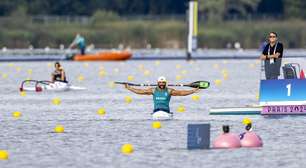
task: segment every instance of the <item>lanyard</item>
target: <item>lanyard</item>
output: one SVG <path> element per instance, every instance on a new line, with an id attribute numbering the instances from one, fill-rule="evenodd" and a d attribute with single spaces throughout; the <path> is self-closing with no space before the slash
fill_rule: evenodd
<path id="1" fill-rule="evenodd" d="M 273 50 L 273 55 L 275 55 L 278 43 L 278 41 L 275 45 L 274 52 Z M 276 59 L 270 58 L 270 64 L 274 64 L 274 60 Z M 268 54 L 269 57 L 270 55 L 270 51 L 271 47 L 269 43 Z"/>
<path id="2" fill-rule="evenodd" d="M 278 43 L 278 41 L 275 45 L 275 46 L 274 50 L 273 55 L 275 55 Z M 270 55 L 270 49 L 271 47 L 269 43 L 268 54 L 269 57 Z"/>

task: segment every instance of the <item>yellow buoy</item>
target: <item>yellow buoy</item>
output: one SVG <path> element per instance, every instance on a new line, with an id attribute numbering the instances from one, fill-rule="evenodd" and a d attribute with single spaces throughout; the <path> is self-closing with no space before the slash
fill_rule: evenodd
<path id="1" fill-rule="evenodd" d="M 150 71 L 149 70 L 145 70 L 144 73 L 145 76 L 149 76 L 150 75 Z"/>
<path id="2" fill-rule="evenodd" d="M 252 120 L 249 118 L 244 118 L 242 122 L 244 125 L 247 125 L 252 123 Z"/>
<path id="3" fill-rule="evenodd" d="M 176 67 L 176 69 L 179 69 L 183 67 L 179 64 L 177 64 Z"/>
<path id="4" fill-rule="evenodd" d="M 227 69 L 224 69 L 220 72 L 223 74 L 228 74 L 228 73 Z"/>
<path id="5" fill-rule="evenodd" d="M 32 79 L 29 77 L 25 79 L 29 81 L 26 81 L 26 84 L 29 84 L 30 83 L 29 79 L 30 80 Z"/>
<path id="6" fill-rule="evenodd" d="M 125 96 L 125 102 L 128 103 L 128 104 L 132 102 L 132 97 L 129 96 Z"/>
<path id="7" fill-rule="evenodd" d="M 222 81 L 220 79 L 216 79 L 214 82 L 216 86 L 217 84 L 217 86 L 221 85 Z"/>
<path id="8" fill-rule="evenodd" d="M 197 101 L 201 100 L 200 99 L 200 96 L 198 95 L 192 95 L 192 100 Z"/>
<path id="9" fill-rule="evenodd" d="M 9 157 L 9 155 L 7 151 L 5 150 L 0 150 L 0 160 L 7 160 Z"/>
<path id="10" fill-rule="evenodd" d="M 134 76 L 130 75 L 128 77 L 128 81 L 133 81 L 134 80 Z"/>
<path id="11" fill-rule="evenodd" d="M 160 61 L 155 61 L 155 65 L 158 66 L 160 65 Z"/>
<path id="12" fill-rule="evenodd" d="M 106 74 L 107 73 L 103 70 L 100 70 L 99 75 L 100 77 L 104 77 Z"/>
<path id="13" fill-rule="evenodd" d="M 101 115 L 105 115 L 106 112 L 104 108 L 99 108 L 97 112 L 97 114 L 103 116 Z"/>
<path id="14" fill-rule="evenodd" d="M 16 67 L 16 71 L 19 72 L 21 71 L 21 67 Z"/>
<path id="15" fill-rule="evenodd" d="M 21 91 L 20 94 L 22 97 L 26 96 L 26 92 L 25 91 Z"/>
<path id="16" fill-rule="evenodd" d="M 250 68 L 255 68 L 255 64 L 252 63 L 250 64 L 249 65 Z"/>
<path id="17" fill-rule="evenodd" d="M 54 127 L 54 132 L 57 133 L 63 133 L 64 131 L 64 127 L 61 125 L 56 125 L 55 129 Z"/>
<path id="18" fill-rule="evenodd" d="M 59 98 L 54 98 L 53 100 L 52 98 L 52 103 L 55 105 L 60 105 L 61 103 L 61 99 Z"/>
<path id="19" fill-rule="evenodd" d="M 213 67 L 214 69 L 218 69 L 219 67 L 219 65 L 218 64 L 214 64 Z"/>
<path id="20" fill-rule="evenodd" d="M 138 68 L 141 72 L 144 68 L 144 65 L 140 64 L 139 66 L 138 64 Z"/>
<path id="21" fill-rule="evenodd" d="M 28 75 L 32 75 L 33 71 L 32 69 L 28 69 L 27 71 Z"/>
<path id="22" fill-rule="evenodd" d="M 132 145 L 130 144 L 124 144 L 121 148 L 121 152 L 124 154 L 130 154 L 134 152 L 134 149 Z"/>
<path id="23" fill-rule="evenodd" d="M 157 121 L 156 121 L 152 123 L 152 128 L 159 129 L 161 128 L 161 123 Z"/>
<path id="24" fill-rule="evenodd" d="M 85 63 L 83 64 L 85 68 L 88 68 L 89 66 L 89 64 L 87 63 Z"/>
<path id="25" fill-rule="evenodd" d="M 8 65 L 9 67 L 13 67 L 15 65 L 13 63 L 9 63 Z"/>
<path id="26" fill-rule="evenodd" d="M 177 112 L 185 112 L 186 110 L 186 108 L 182 105 L 181 105 L 177 108 Z"/>
<path id="27" fill-rule="evenodd" d="M 80 82 L 84 80 L 84 76 L 83 75 L 79 75 L 78 78 L 79 83 Z"/>
<path id="28" fill-rule="evenodd" d="M 2 77 L 3 79 L 7 79 L 8 78 L 8 74 L 4 73 L 2 73 Z"/>
<path id="29" fill-rule="evenodd" d="M 183 77 L 180 75 L 176 75 L 176 80 L 181 80 Z"/>
<path id="30" fill-rule="evenodd" d="M 259 93 L 256 94 L 256 99 L 259 100 L 260 96 L 259 97 Z"/>
<path id="31" fill-rule="evenodd" d="M 20 118 L 22 114 L 20 113 L 22 112 L 16 111 L 12 113 L 13 117 L 16 119 Z"/>
<path id="32" fill-rule="evenodd" d="M 227 60 L 223 60 L 223 64 L 227 64 L 229 62 Z"/>
<path id="33" fill-rule="evenodd" d="M 226 80 L 228 79 L 228 74 L 226 73 L 223 74 L 223 79 Z"/>
<path id="34" fill-rule="evenodd" d="M 115 88 L 115 83 L 111 81 L 111 82 L 108 83 L 108 86 L 111 88 Z"/>
<path id="35" fill-rule="evenodd" d="M 47 64 L 48 67 L 52 67 L 52 64 L 50 63 Z"/>
<path id="36" fill-rule="evenodd" d="M 187 70 L 182 70 L 181 73 L 182 75 L 186 75 L 187 74 Z"/>

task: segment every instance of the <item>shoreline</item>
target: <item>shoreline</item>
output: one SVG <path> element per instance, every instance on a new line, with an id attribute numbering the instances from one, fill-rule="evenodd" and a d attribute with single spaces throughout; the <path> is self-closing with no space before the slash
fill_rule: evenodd
<path id="1" fill-rule="evenodd" d="M 8 49 L 0 51 L 0 62 L 23 61 L 70 61 L 69 56 L 74 54 L 78 52 L 78 50 L 72 50 L 67 53 L 67 50 L 55 49 L 50 49 Z M 247 49 L 243 50 L 227 49 L 198 49 L 193 55 L 192 59 L 197 60 L 206 60 L 229 59 L 257 59 L 261 53 L 258 49 Z M 130 51 L 134 54 L 130 60 L 186 60 L 186 49 L 134 49 Z M 284 52 L 284 58 L 306 58 L 306 49 L 286 49 Z M 109 50 L 101 49 L 95 49 L 87 52 L 90 53 L 94 53 L 100 51 L 112 51 L 116 49 Z"/>

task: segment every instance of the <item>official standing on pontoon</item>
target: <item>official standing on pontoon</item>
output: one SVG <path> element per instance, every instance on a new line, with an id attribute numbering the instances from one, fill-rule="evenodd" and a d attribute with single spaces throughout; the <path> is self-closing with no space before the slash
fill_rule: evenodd
<path id="1" fill-rule="evenodd" d="M 277 33 L 273 32 L 270 32 L 269 35 L 269 42 L 265 47 L 260 58 L 260 59 L 264 61 L 265 73 L 266 79 L 272 79 L 277 80 L 279 75 L 280 75 L 281 62 L 283 54 L 283 44 L 279 42 L 278 43 Z"/>
<path id="2" fill-rule="evenodd" d="M 75 38 L 73 42 L 71 43 L 69 47 L 70 49 L 73 48 L 78 47 L 80 49 L 80 53 L 81 55 L 85 55 L 86 46 L 85 39 L 85 38 L 78 33 Z"/>

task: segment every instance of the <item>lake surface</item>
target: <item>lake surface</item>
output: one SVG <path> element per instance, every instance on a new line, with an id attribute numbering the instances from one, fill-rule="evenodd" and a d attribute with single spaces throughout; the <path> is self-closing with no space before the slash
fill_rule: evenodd
<path id="1" fill-rule="evenodd" d="M 233 167 L 306 167 L 306 139 L 305 132 L 306 118 L 302 116 L 291 117 L 293 116 L 267 118 L 260 116 L 249 116 L 254 122 L 254 131 L 260 135 L 264 143 L 264 147 L 249 149 L 245 148 L 226 150 L 186 150 L 187 130 L 187 125 L 197 123 L 211 123 L 211 142 L 220 134 L 222 125 L 227 124 L 231 126 L 231 132 L 240 133 L 245 129 L 241 122 L 245 116 L 212 116 L 208 115 L 210 107 L 225 107 L 242 106 L 258 104 L 257 96 L 259 87 L 260 71 L 260 63 L 255 60 L 207 60 L 187 62 L 182 60 L 176 61 L 139 61 L 117 62 L 62 62 L 69 80 L 73 85 L 89 88 L 84 91 L 50 92 L 27 92 L 25 97 L 20 95 L 19 86 L 22 81 L 28 78 L 40 80 L 48 80 L 53 69 L 53 62 L 26 62 L 0 63 L 0 149 L 7 150 L 10 155 L 9 160 L 0 162 L 0 168 L 41 168 L 54 167 L 59 168 L 78 167 L 82 168 L 87 167 L 190 167 L 220 168 Z M 170 83 L 187 83 L 199 80 L 207 80 L 211 82 L 211 87 L 198 93 L 200 101 L 193 101 L 192 96 L 180 97 L 172 97 L 171 104 L 171 109 L 174 113 L 174 121 L 162 121 L 162 129 L 153 129 L 150 114 L 153 108 L 151 96 L 145 96 L 137 95 L 125 90 L 123 86 L 113 86 L 112 81 L 127 81 L 129 76 L 135 79 L 131 82 L 140 83 L 146 82 L 155 83 L 159 75 L 165 75 Z M 123 155 L 120 150 L 121 146 L 127 143 L 133 144 L 135 152 L 129 155 Z M 54 133 L 54 127 L 58 124 L 65 126 L 65 132 L 61 134 Z M 301 66 L 306 65 L 305 58 L 285 60 L 289 62 L 299 62 Z M 53 98 L 61 98 L 61 104 L 56 106 L 51 103 Z M 11 115 L 15 111 L 19 111 L 23 114 L 18 120 Z M 99 108 L 105 108 L 106 113 L 103 117 L 96 113 Z M 186 108 L 186 112 L 177 112 L 177 108 L 182 105 Z M 131 96 L 133 100 L 130 104 L 125 102 L 125 96 Z M 215 84 L 215 80 L 219 80 L 219 85 Z"/>

